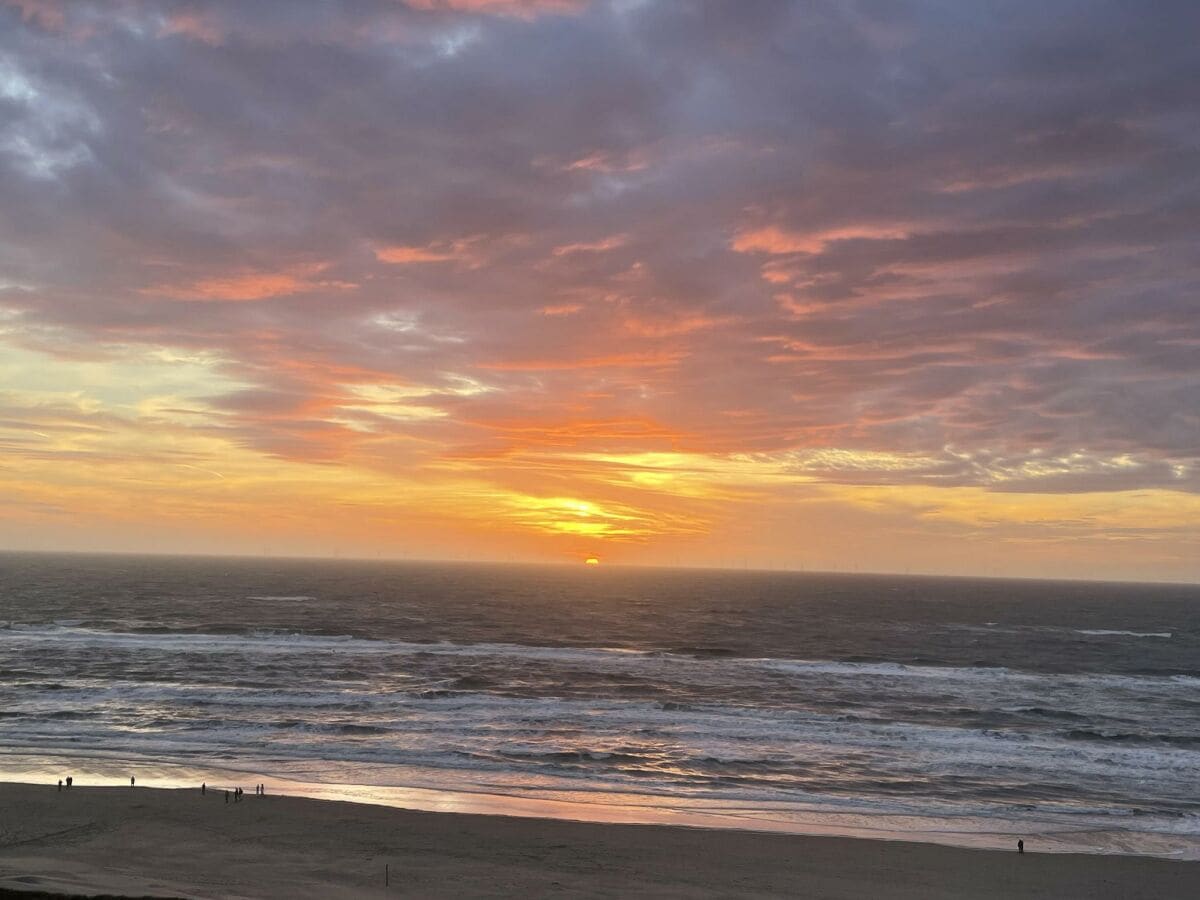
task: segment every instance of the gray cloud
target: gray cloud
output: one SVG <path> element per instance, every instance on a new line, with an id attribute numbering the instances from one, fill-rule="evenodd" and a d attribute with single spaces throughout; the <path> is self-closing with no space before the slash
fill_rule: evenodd
<path id="1" fill-rule="evenodd" d="M 530 440 L 513 422 L 598 420 L 654 423 L 639 439 L 613 428 L 585 438 L 595 450 L 628 445 L 781 454 L 812 447 L 909 454 L 940 461 L 929 471 L 856 470 L 852 480 L 888 484 L 899 478 L 1035 490 L 1105 490 L 1158 485 L 1193 491 L 1200 448 L 1200 122 L 1200 56 L 1193 47 L 1200 13 L 1192 2 L 1014 2 L 992 7 L 924 2 L 680 3 L 501 4 L 488 10 L 461 3 L 164 3 L 0 5 L 0 282 L 24 286 L 0 293 L 0 305 L 19 313 L 6 338 L 69 355 L 98 344 L 174 346 L 220 352 L 230 373 L 253 387 L 212 400 L 248 445 L 282 455 L 328 459 L 332 433 L 351 443 L 368 429 L 426 435 L 448 450 Z M 489 385 L 471 397 L 444 391 L 425 401 L 446 416 L 397 424 L 338 413 L 354 380 L 445 387 L 457 376 Z M 1039 468 L 1028 462 L 1080 453 L 1078 466 Z M 943 456 L 949 446 L 987 465 Z M 808 468 L 836 481 L 844 470 Z"/>

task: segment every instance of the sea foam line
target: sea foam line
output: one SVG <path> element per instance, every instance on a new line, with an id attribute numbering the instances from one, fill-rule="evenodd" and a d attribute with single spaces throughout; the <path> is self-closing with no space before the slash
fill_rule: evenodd
<path id="1" fill-rule="evenodd" d="M 663 650 L 604 647 L 562 647 L 500 643 L 420 642 L 263 630 L 243 634 L 115 632 L 89 628 L 14 623 L 0 629 L 0 642 L 56 642 L 137 649 L 185 649 L 191 652 L 224 653 L 237 652 L 270 653 L 319 652 L 378 656 L 423 654 L 437 656 L 500 657 L 581 663 L 601 666 L 666 663 L 673 667 L 751 667 L 800 676 L 819 675 L 882 678 L 913 678 L 994 682 L 999 679 L 1073 681 L 1137 688 L 1155 685 L 1200 686 L 1200 677 L 1185 675 L 1126 675 L 1107 673 L 1052 673 L 1021 671 L 1003 667 L 971 667 L 911 665 L 905 663 L 746 657 L 707 658 Z"/>

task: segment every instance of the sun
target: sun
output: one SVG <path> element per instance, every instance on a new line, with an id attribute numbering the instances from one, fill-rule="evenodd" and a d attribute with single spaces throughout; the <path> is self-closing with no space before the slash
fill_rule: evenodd
<path id="1" fill-rule="evenodd" d="M 599 558 L 594 556 L 588 556 L 585 561 L 585 565 L 590 566 L 598 566 L 600 562 Z"/>

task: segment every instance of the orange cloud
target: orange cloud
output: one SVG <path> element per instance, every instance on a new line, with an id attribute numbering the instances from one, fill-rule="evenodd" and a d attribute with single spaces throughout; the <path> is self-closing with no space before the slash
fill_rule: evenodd
<path id="1" fill-rule="evenodd" d="M 671 366 L 677 363 L 688 354 L 682 350 L 665 350 L 596 356 L 573 359 L 539 359 L 504 361 L 478 364 L 478 368 L 501 371 L 529 371 L 587 369 L 609 367 L 628 367 L 632 368 L 647 367 Z"/>
<path id="2" fill-rule="evenodd" d="M 639 317 L 633 316 L 626 318 L 622 324 L 625 330 L 640 337 L 663 337 L 681 335 L 730 323 L 735 319 L 729 316 L 710 316 L 703 314 L 694 314 L 670 317 Z"/>
<path id="3" fill-rule="evenodd" d="M 518 450 L 535 446 L 575 446 L 590 441 L 635 440 L 648 440 L 676 442 L 684 437 L 680 432 L 648 418 L 577 419 L 555 422 L 532 418 L 516 418 L 491 421 L 475 421 L 474 424 L 502 433 L 517 444 Z M 454 457 L 465 459 L 477 458 L 475 451 Z M 494 451 L 482 451 L 484 458 L 494 456 Z"/>
<path id="4" fill-rule="evenodd" d="M 423 247 L 418 246 L 396 245 L 375 249 L 375 255 L 380 261 L 395 264 L 403 264 L 446 261 L 455 259 L 454 254 L 445 252 L 433 250 L 429 246 Z"/>
<path id="5" fill-rule="evenodd" d="M 816 254 L 822 252 L 828 244 L 845 240 L 887 240 L 904 239 L 910 235 L 903 227 L 865 224 L 811 232 L 790 231 L 774 226 L 768 226 L 740 231 L 731 243 L 733 250 L 742 253 L 789 254 L 796 253 Z"/>
<path id="6" fill-rule="evenodd" d="M 140 294 L 161 295 L 180 300 L 254 301 L 318 290 L 342 290 L 356 287 L 353 283 L 331 280 L 317 279 L 313 277 L 328 267 L 328 263 L 313 263 L 281 271 L 241 270 L 233 274 L 196 280 L 177 284 L 161 284 L 141 289 Z"/>
<path id="7" fill-rule="evenodd" d="M 387 245 L 375 247 L 373 251 L 377 260 L 391 264 L 401 265 L 446 262 L 462 262 L 474 266 L 482 262 L 475 246 L 481 238 L 475 237 L 450 241 L 440 241 L 422 245 Z"/>

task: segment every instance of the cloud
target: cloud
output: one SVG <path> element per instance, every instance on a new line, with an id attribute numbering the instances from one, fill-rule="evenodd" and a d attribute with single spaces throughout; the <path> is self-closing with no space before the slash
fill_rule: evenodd
<path id="1" fill-rule="evenodd" d="M 438 12 L 461 12 L 511 16 L 528 18 L 547 13 L 557 13 L 561 14 L 579 12 L 586 4 L 586 0 L 404 0 L 411 9 Z"/>
<path id="2" fill-rule="evenodd" d="M 480 238 L 449 241 L 439 241 L 420 246 L 402 245 L 378 246 L 373 251 L 375 256 L 379 261 L 396 265 L 404 265 L 437 262 L 458 262 L 477 266 L 481 260 L 480 251 L 477 245 Z"/>
<path id="3" fill-rule="evenodd" d="M 159 34 L 163 36 L 178 35 L 212 45 L 221 44 L 224 38 L 224 33 L 215 20 L 188 9 L 174 11 L 168 15 L 160 28 Z"/>
<path id="4" fill-rule="evenodd" d="M 629 241 L 628 235 L 613 235 L 596 241 L 586 242 L 576 242 L 555 247 L 552 252 L 554 256 L 563 256 L 580 252 L 599 253 L 618 248 L 623 246 Z"/>
<path id="5" fill-rule="evenodd" d="M 338 291 L 353 288 L 355 284 L 328 279 L 319 279 L 315 277 L 327 268 L 327 264 L 315 263 L 297 266 L 285 271 L 263 271 L 245 270 L 224 276 L 202 278 L 177 284 L 165 283 L 140 289 L 141 293 L 183 300 L 253 301 L 316 291 Z"/>
<path id="6" fill-rule="evenodd" d="M 397 245 L 395 246 L 378 248 L 374 251 L 376 258 L 383 262 L 394 264 L 401 264 L 448 261 L 456 258 L 454 254 L 425 247 Z"/>
<path id="7" fill-rule="evenodd" d="M 853 240 L 901 240 L 909 236 L 906 230 L 894 227 L 859 224 L 810 233 L 789 232 L 774 226 L 766 226 L 739 231 L 730 245 L 735 251 L 745 253 L 788 254 L 798 253 L 819 254 L 834 242 Z"/>
<path id="8" fill-rule="evenodd" d="M 759 4 L 446 2 L 101 4 L 22 1 L 0 7 L 0 363 L 36 352 L 68 369 L 113 352 L 131 359 L 150 349 L 215 360 L 227 383 L 202 392 L 203 429 L 182 401 L 157 400 L 146 408 L 249 454 L 353 470 L 355 479 L 470 463 L 476 484 L 535 498 L 586 498 L 571 482 L 603 491 L 650 491 L 660 470 L 616 486 L 558 458 L 520 456 L 521 445 L 592 454 L 676 451 L 712 461 L 702 484 L 730 507 L 678 510 L 666 497 L 600 496 L 653 521 L 653 509 L 713 528 L 735 527 L 731 458 L 753 458 L 759 474 L 793 485 L 1075 496 L 1099 491 L 1195 493 L 1200 402 L 1196 172 L 1200 65 L 1190 38 L 1200 21 L 1195 4 L 1163 2 L 1151 17 L 1127 4 L 1015 2 L 1006 12 L 932 2 Z M 539 488 L 530 471 L 562 482 Z"/>
<path id="9" fill-rule="evenodd" d="M 4 0 L 4 4 L 15 9 L 20 15 L 23 21 L 37 25 L 48 30 L 55 31 L 61 30 L 65 22 L 65 16 L 61 0 Z"/>

